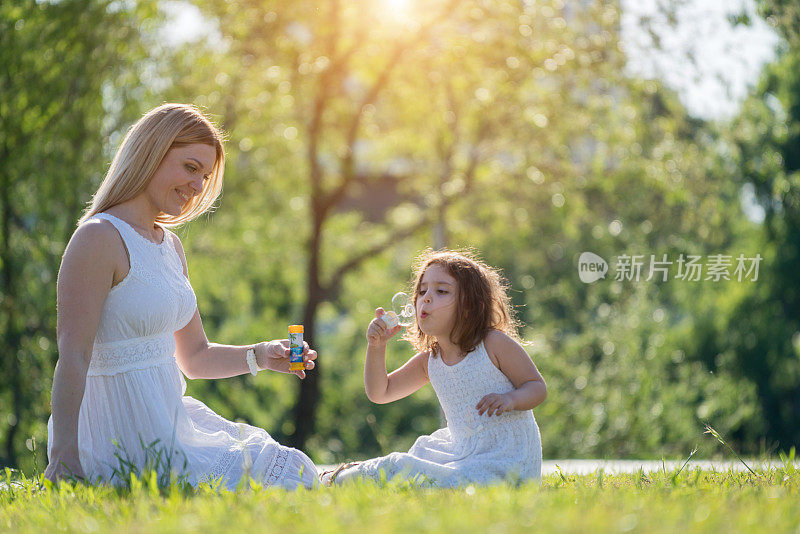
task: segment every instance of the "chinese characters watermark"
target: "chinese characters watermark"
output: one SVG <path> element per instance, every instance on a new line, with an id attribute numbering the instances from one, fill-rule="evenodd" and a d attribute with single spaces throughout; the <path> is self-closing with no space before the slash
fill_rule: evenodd
<path id="1" fill-rule="evenodd" d="M 730 280 L 755 282 L 758 278 L 759 264 L 763 258 L 758 253 L 752 258 L 740 253 L 735 259 L 733 255 L 715 254 L 707 255 L 707 262 L 703 262 L 703 256 L 680 254 L 676 260 L 670 260 L 667 254 L 663 254 L 659 260 L 652 253 L 647 261 L 647 255 L 619 255 L 614 266 L 614 281 L 649 281 L 654 279 L 658 281 L 666 282 L 674 271 L 673 279 L 688 281 L 711 281 Z M 610 265 L 601 257 L 591 252 L 585 252 L 580 255 L 578 265 L 579 277 L 585 283 L 591 283 L 605 277 Z"/>

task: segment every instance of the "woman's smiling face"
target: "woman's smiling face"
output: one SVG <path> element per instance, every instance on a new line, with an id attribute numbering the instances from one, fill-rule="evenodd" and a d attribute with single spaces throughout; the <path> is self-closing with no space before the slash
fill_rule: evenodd
<path id="1" fill-rule="evenodd" d="M 160 212 L 175 216 L 179 216 L 187 202 L 201 193 L 216 161 L 216 150 L 212 146 L 200 143 L 183 146 L 173 147 L 167 153 L 151 179 L 145 190 L 145 194 L 152 205 Z"/>

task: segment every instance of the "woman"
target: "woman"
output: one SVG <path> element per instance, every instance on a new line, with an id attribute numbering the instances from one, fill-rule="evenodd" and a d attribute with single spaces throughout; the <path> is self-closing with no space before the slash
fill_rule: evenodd
<path id="1" fill-rule="evenodd" d="M 183 396 L 186 386 L 182 373 L 191 378 L 224 378 L 264 369 L 289 373 L 288 342 L 284 339 L 247 346 L 220 345 L 207 341 L 189 279 L 181 241 L 167 227 L 190 221 L 210 208 L 221 191 L 224 163 L 221 135 L 211 122 L 191 105 L 165 104 L 149 112 L 128 131 L 102 184 L 65 250 L 58 278 L 58 358 L 52 390 L 52 415 L 48 424 L 48 453 L 50 460 L 44 475 L 51 480 L 72 476 L 120 484 L 132 466 L 178 475 L 193 485 L 206 480 L 222 480 L 228 488 L 235 488 L 244 475 L 264 484 L 292 488 L 315 485 L 317 475 L 315 466 L 303 452 L 278 445 L 263 429 L 227 421 L 194 398 Z M 305 369 L 313 369 L 316 352 L 304 347 Z M 294 371 L 302 380 L 305 371 Z"/>

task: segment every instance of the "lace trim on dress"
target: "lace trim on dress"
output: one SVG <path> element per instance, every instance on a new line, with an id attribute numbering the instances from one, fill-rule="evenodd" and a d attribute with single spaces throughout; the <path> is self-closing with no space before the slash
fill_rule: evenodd
<path id="1" fill-rule="evenodd" d="M 92 357 L 86 376 L 113 375 L 133 370 L 144 369 L 157 365 L 170 362 L 174 360 L 175 343 L 173 334 L 169 332 L 152 336 L 129 339 L 117 342 L 105 343 L 96 343 L 93 348 Z"/>
<path id="2" fill-rule="evenodd" d="M 210 482 L 215 482 L 220 479 L 225 477 L 229 472 L 236 458 L 237 452 L 236 450 L 227 450 L 220 454 L 206 476 Z"/>
<path id="3" fill-rule="evenodd" d="M 285 475 L 285 472 L 289 457 L 289 449 L 278 446 L 270 468 L 265 472 L 265 476 L 264 478 L 267 485 L 270 486 L 282 481 Z"/>
<path id="4" fill-rule="evenodd" d="M 290 449 L 278 447 L 267 470 L 264 475 L 264 481 L 267 486 L 271 486 L 283 481 L 290 454 Z M 220 454 L 204 478 L 210 482 L 214 482 L 228 475 L 241 449 L 228 450 Z"/>

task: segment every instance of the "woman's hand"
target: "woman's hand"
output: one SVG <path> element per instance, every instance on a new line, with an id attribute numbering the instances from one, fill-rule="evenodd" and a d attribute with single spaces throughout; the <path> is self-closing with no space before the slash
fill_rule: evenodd
<path id="1" fill-rule="evenodd" d="M 377 308 L 375 312 L 375 318 L 369 324 L 366 335 L 369 345 L 376 346 L 385 346 L 391 337 L 400 331 L 402 327 L 398 325 L 390 329 L 385 322 L 381 319 L 385 312 L 382 308 Z"/>
<path id="2" fill-rule="evenodd" d="M 256 359 L 259 369 L 268 369 L 283 373 L 289 373 L 297 375 L 299 378 L 304 379 L 306 375 L 304 370 L 290 371 L 290 342 L 286 339 L 260 343 L 255 346 Z M 310 349 L 308 344 L 304 340 L 303 355 L 304 369 L 311 370 L 315 368 L 316 351 Z"/>
<path id="3" fill-rule="evenodd" d="M 77 454 L 75 453 L 70 455 L 54 453 L 54 454 L 46 468 L 44 474 L 45 478 L 56 484 L 59 480 L 79 479 L 83 479 L 85 476 Z"/>
<path id="4" fill-rule="evenodd" d="M 485 413 L 490 417 L 493 415 L 500 415 L 505 412 L 510 411 L 515 409 L 513 400 L 510 394 L 501 394 L 493 393 L 485 396 L 480 400 L 476 406 L 479 415 L 483 415 Z"/>

